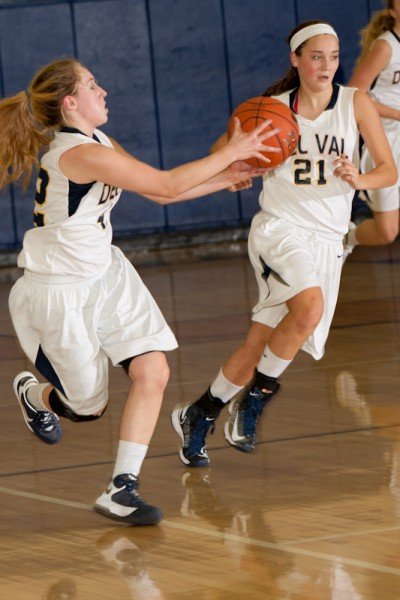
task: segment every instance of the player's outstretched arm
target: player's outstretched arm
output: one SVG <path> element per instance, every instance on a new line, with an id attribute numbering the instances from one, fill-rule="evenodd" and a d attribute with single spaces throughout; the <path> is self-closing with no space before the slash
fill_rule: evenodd
<path id="1" fill-rule="evenodd" d="M 223 189 L 246 189 L 251 187 L 252 178 L 264 175 L 267 170 L 260 168 L 255 168 L 248 165 L 242 161 L 237 161 L 231 165 L 226 169 L 206 182 L 182 194 L 171 199 L 160 196 L 154 196 L 146 195 L 146 197 L 161 204 L 169 204 L 193 199 L 213 193 L 217 192 Z"/>
<path id="2" fill-rule="evenodd" d="M 206 157 L 180 166 L 167 171 L 161 171 L 136 159 L 127 153 L 122 153 L 117 150 L 98 144 L 83 144 L 67 151 L 60 157 L 60 167 L 64 175 L 77 183 L 85 183 L 96 180 L 147 196 L 160 196 L 173 199 L 205 182 L 225 170 L 228 166 L 237 161 L 252 157 L 262 158 L 261 151 L 265 148 L 264 142 L 272 135 L 272 131 L 265 131 L 265 122 L 249 133 L 244 132 L 237 122 L 233 135 L 227 144 L 215 153 Z"/>
<path id="3" fill-rule="evenodd" d="M 160 195 L 155 196 L 146 194 L 146 197 L 161 204 L 169 204 L 193 199 L 220 191 L 220 190 L 237 186 L 241 189 L 245 189 L 251 186 L 252 178 L 262 176 L 267 170 L 263 168 L 255 168 L 250 166 L 243 161 L 237 161 L 223 171 L 206 182 L 195 187 L 180 195 L 170 199 Z M 112 139 L 114 148 L 127 156 L 131 156 L 119 143 Z"/>

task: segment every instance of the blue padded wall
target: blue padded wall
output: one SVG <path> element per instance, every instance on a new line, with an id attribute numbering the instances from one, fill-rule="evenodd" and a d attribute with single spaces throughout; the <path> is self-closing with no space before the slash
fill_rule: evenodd
<path id="1" fill-rule="evenodd" d="M 2 84 L 2 93 L 6 96 L 10 96 L 26 88 L 36 69 L 63 54 L 74 55 L 71 6 L 65 2 L 61 4 L 29 6 L 21 6 L 9 8 L 0 8 L 0 36 Z M 13 246 L 21 240 L 25 230 L 33 226 L 33 185 L 27 192 L 23 192 L 19 186 L 15 185 L 10 190 L 15 218 L 12 228 L 4 232 L 2 223 L 1 246 Z M 3 219 L 8 211 L 3 210 Z M 11 216 L 7 216 L 7 220 L 11 220 Z"/>
<path id="2" fill-rule="evenodd" d="M 299 21 L 317 18 L 326 19 L 336 27 L 341 38 L 342 69 L 339 77 L 345 82 L 350 75 L 358 50 L 358 30 L 366 24 L 372 11 L 381 9 L 381 0 L 353 0 L 348 12 L 348 0 L 321 0 L 316 4 L 310 0 L 153 0 L 52 0 L 12 1 L 0 0 L 0 90 L 2 95 L 12 95 L 27 86 L 35 70 L 57 57 L 64 55 L 75 55 L 89 68 L 108 93 L 110 119 L 104 130 L 138 158 L 156 167 L 167 168 L 206 155 L 213 141 L 224 131 L 231 109 L 246 98 L 260 94 L 289 67 L 288 49 L 285 40 L 289 32 Z M 125 191 L 113 214 L 115 235 L 145 235 L 150 233 L 247 225 L 258 207 L 259 181 L 252 190 L 233 194 L 225 191 L 194 201 L 163 207 Z M 33 182 L 27 191 L 11 186 L 0 194 L 3 218 L 0 236 L 0 248 L 18 247 L 25 230 L 32 226 Z"/>
<path id="3" fill-rule="evenodd" d="M 160 131 L 162 144 L 163 166 L 167 168 L 206 155 L 216 137 L 225 130 L 228 112 L 227 91 L 227 81 L 220 1 L 208 0 L 193 3 L 188 0 L 165 0 L 161 2 L 150 2 L 151 29 L 154 42 L 154 67 L 159 109 Z M 199 201 L 173 205 L 168 208 L 168 224 L 172 229 L 204 226 L 216 222 L 233 223 L 239 220 L 238 204 L 227 191 L 217 197 L 208 197 Z"/>
<path id="4" fill-rule="evenodd" d="M 113 0 L 101 2 L 75 3 L 76 40 L 79 59 L 94 73 L 97 80 L 108 92 L 107 102 L 110 109 L 110 121 L 104 129 L 105 132 L 115 138 L 121 145 L 138 158 L 156 167 L 161 167 L 160 147 L 158 143 L 158 123 L 152 67 L 152 58 L 146 2 L 142 0 Z M 114 230 L 120 234 L 150 229 L 155 230 L 163 229 L 165 225 L 165 212 L 163 208 L 131 193 L 125 193 L 113 213 Z"/>
<path id="5" fill-rule="evenodd" d="M 267 87 L 283 75 L 289 67 L 289 52 L 285 40 L 288 34 L 296 25 L 296 8 L 294 0 L 286 0 L 284 11 L 282 7 L 282 0 L 252 0 L 246 4 L 241 0 L 225 0 L 224 5 L 227 53 L 227 66 L 229 70 L 229 84 L 231 101 L 228 112 L 247 98 L 262 94 Z M 241 214 L 244 221 L 249 221 L 258 209 L 258 197 L 261 185 L 259 180 L 254 182 L 253 190 L 240 193 Z"/>

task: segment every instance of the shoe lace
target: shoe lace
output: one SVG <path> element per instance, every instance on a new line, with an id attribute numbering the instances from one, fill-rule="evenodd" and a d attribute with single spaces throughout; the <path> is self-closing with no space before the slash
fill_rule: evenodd
<path id="1" fill-rule="evenodd" d="M 138 492 L 138 481 L 136 477 L 133 475 L 129 474 L 124 476 L 122 483 L 125 487 L 126 491 L 132 496 L 134 496 L 136 500 L 144 504 L 145 504 L 144 500 L 141 498 Z"/>
<path id="2" fill-rule="evenodd" d="M 266 400 L 260 390 L 257 389 L 245 397 L 241 411 L 243 414 L 243 433 L 246 437 L 250 437 L 254 436 L 257 422 L 266 404 Z"/>
<path id="3" fill-rule="evenodd" d="M 137 490 L 137 480 L 135 479 L 126 479 L 124 482 L 126 490 L 137 498 L 141 500 Z"/>
<path id="4" fill-rule="evenodd" d="M 144 507 L 148 506 L 146 502 L 142 499 L 138 492 L 138 481 L 136 477 L 132 474 L 126 474 L 121 476 L 117 476 L 114 480 L 115 485 L 119 491 L 115 494 L 121 497 L 116 501 L 125 506 L 134 506 L 139 507 L 144 506 Z"/>
<path id="5" fill-rule="evenodd" d="M 52 412 L 48 411 L 37 411 L 36 418 L 36 422 L 47 431 L 49 431 L 54 428 L 58 426 L 58 420 L 56 416 Z"/>
<path id="6" fill-rule="evenodd" d="M 206 443 L 206 438 L 209 434 L 213 433 L 215 428 L 215 424 L 214 420 L 210 421 L 203 417 L 198 419 L 194 422 L 190 441 L 188 447 L 189 454 L 196 454 L 200 453 L 204 450 Z"/>

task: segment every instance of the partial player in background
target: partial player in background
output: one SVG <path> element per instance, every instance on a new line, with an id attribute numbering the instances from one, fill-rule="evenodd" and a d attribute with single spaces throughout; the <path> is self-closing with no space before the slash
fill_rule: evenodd
<path id="1" fill-rule="evenodd" d="M 225 437 L 231 445 L 244 452 L 254 450 L 257 423 L 267 402 L 279 389 L 278 378 L 290 364 L 301 348 L 317 359 L 321 359 L 336 305 L 343 259 L 343 238 L 348 229 L 354 190 L 380 188 L 396 183 L 397 173 L 391 151 L 374 104 L 366 93 L 332 83 L 339 64 L 339 44 L 337 34 L 329 24 L 319 21 L 311 21 L 297 26 L 288 38 L 292 66 L 286 76 L 266 91 L 265 95 L 277 97 L 296 113 L 300 134 L 297 150 L 281 165 L 265 174 L 260 199 L 261 211 L 253 218 L 249 240 L 249 254 L 259 287 L 259 301 L 253 310 L 253 322 L 245 340 L 224 365 L 208 390 L 194 403 L 173 411 L 172 423 L 181 439 L 180 459 L 188 466 L 203 466 L 209 463 L 205 442 L 222 408 L 237 395 L 229 407 L 231 417 L 225 424 Z M 360 175 L 357 162 L 360 131 L 376 165 L 369 173 Z M 218 139 L 217 147 L 222 147 L 227 137 Z"/>
<path id="2" fill-rule="evenodd" d="M 97 128 L 108 121 L 106 93 L 86 68 L 75 59 L 60 59 L 49 64 L 35 75 L 28 89 L 0 102 L 0 187 L 21 178 L 28 180 L 41 150 L 46 149 L 40 161 L 35 199 L 34 218 L 36 227 L 26 232 L 18 262 L 25 272 L 11 290 L 9 302 L 12 320 L 20 343 L 27 356 L 47 381 L 40 384 L 31 372 L 22 372 L 14 379 L 14 388 L 27 426 L 39 439 L 52 445 L 61 438 L 60 416 L 76 421 L 96 420 L 105 412 L 108 400 L 108 361 L 124 368 L 132 381 L 121 419 L 118 452 L 111 483 L 95 504 L 95 510 L 110 518 L 134 525 L 156 524 L 163 515 L 158 508 L 147 504 L 138 494 L 138 476 L 155 427 L 169 373 L 165 352 L 177 347 L 176 340 L 155 302 L 133 267 L 118 248 L 112 245 L 110 214 L 124 188 L 138 193 L 163 205 L 198 197 L 240 182 L 244 178 L 266 172 L 249 166 L 239 161 L 260 155 L 264 141 L 275 134 L 275 130 L 266 133 L 264 123 L 252 133 L 243 133 L 238 122 L 228 145 L 215 154 L 168 171 L 161 171 L 141 162 L 126 152 Z"/>
<path id="3" fill-rule="evenodd" d="M 381 117 L 383 126 L 389 141 L 398 169 L 400 165 L 400 0 L 388 0 L 386 9 L 375 13 L 367 27 L 361 31 L 361 44 L 362 50 L 349 85 L 369 93 L 374 102 Z M 395 185 L 375 190 L 370 190 L 362 195 L 373 212 L 373 218 L 369 218 L 356 225 L 352 222 L 345 245 L 345 255 L 349 254 L 357 244 L 370 245 L 388 244 L 397 238 L 399 227 L 400 185 L 398 179 Z M 365 173 L 373 167 L 373 161 L 368 148 L 364 146 L 362 153 L 361 169 Z"/>

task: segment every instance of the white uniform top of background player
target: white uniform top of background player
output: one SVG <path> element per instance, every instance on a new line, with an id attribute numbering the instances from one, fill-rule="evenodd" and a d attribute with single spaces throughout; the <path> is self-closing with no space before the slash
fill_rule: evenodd
<path id="1" fill-rule="evenodd" d="M 385 9 L 373 14 L 371 20 L 361 32 L 362 38 L 362 51 L 349 84 L 369 93 L 375 104 L 390 142 L 395 160 L 399 169 L 400 163 L 400 43 L 400 0 L 387 0 Z M 399 226 L 399 181 L 391 186 L 368 190 L 367 200 L 373 212 L 373 218 L 368 218 L 359 223 L 356 228 L 353 223 L 347 239 L 347 252 L 351 252 L 356 244 L 377 245 L 390 243 L 397 237 Z M 368 149 L 364 147 L 361 165 L 362 170 L 367 169 L 375 162 Z"/>
<path id="2" fill-rule="evenodd" d="M 373 14 L 371 21 L 362 31 L 362 51 L 348 85 L 354 86 L 363 91 L 368 92 L 375 101 L 380 116 L 384 119 L 400 120 L 400 104 L 399 99 L 400 81 L 397 72 L 400 68 L 400 0 L 389 0 L 386 5 L 391 8 Z"/>
<path id="3" fill-rule="evenodd" d="M 395 31 L 387 31 L 377 38 L 376 42 L 383 41 L 389 45 L 390 49 L 390 59 L 387 65 L 381 70 L 371 88 L 370 94 L 373 99 L 378 102 L 399 111 L 400 101 L 400 38 Z M 385 126 L 387 119 L 383 116 L 383 122 Z M 394 120 L 391 117 L 390 121 Z"/>

